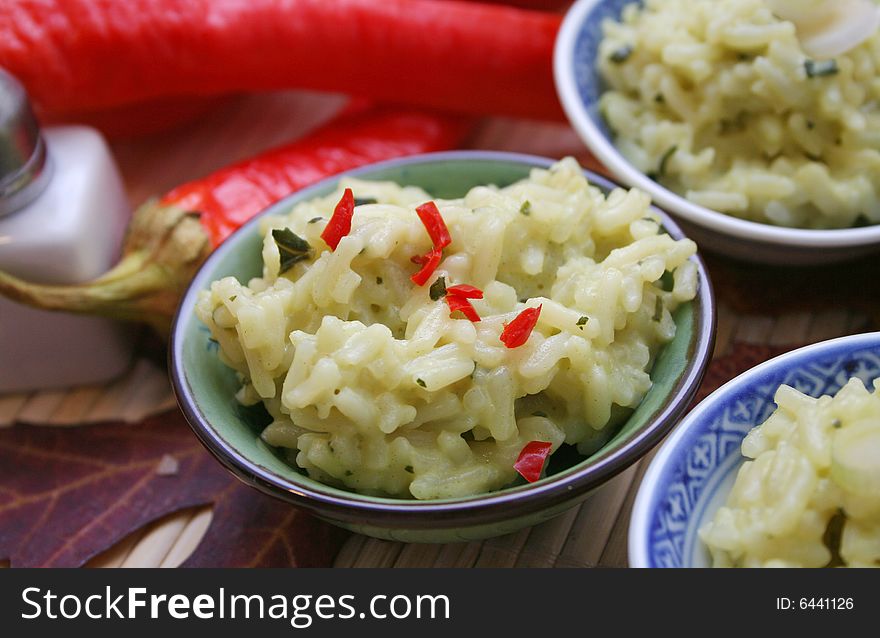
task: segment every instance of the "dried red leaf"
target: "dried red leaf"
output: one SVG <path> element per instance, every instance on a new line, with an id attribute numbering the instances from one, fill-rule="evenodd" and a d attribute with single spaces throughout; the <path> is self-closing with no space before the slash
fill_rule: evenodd
<path id="1" fill-rule="evenodd" d="M 136 426 L 114 423 L 78 428 L 52 428 L 21 425 L 0 430 L 0 560 L 8 558 L 13 566 L 79 566 L 150 522 L 184 508 L 214 503 L 214 517 L 205 536 L 186 566 L 329 566 L 347 534 L 287 504 L 262 494 L 236 480 L 200 444 L 177 411 L 150 418 Z M 156 471 L 166 454 L 180 463 L 175 474 L 169 475 Z"/>

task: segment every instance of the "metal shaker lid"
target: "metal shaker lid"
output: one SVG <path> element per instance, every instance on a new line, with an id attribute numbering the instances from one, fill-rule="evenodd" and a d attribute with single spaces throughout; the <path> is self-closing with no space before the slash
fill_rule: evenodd
<path id="1" fill-rule="evenodd" d="M 0 67 L 0 217 L 26 206 L 42 191 L 48 178 L 45 144 L 40 133 L 40 129 L 23 86 L 11 75 Z"/>

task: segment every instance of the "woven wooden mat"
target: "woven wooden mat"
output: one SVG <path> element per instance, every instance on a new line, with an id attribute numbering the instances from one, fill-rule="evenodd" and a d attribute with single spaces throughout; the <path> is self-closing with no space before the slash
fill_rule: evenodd
<path id="1" fill-rule="evenodd" d="M 511 535 L 480 542 L 439 545 L 403 544 L 351 535 L 336 557 L 335 565 L 349 567 L 499 567 L 503 566 L 558 567 L 626 566 L 628 515 L 651 454 L 597 490 L 586 502 L 555 519 Z M 797 294 L 787 297 L 783 288 L 798 287 L 785 277 L 776 280 L 771 272 L 714 260 L 709 264 L 720 302 L 715 357 L 706 390 L 776 351 L 876 327 L 875 301 L 871 287 L 860 297 L 858 282 L 844 297 Z M 181 131 L 113 145 L 134 203 L 174 185 L 291 138 L 333 114 L 342 103 L 341 98 L 301 93 L 283 93 L 235 100 L 196 125 Z M 176 409 L 164 368 L 152 358 L 138 358 L 125 375 L 108 384 L 59 391 L 0 396 L 0 427 L 16 423 L 67 427 L 114 420 L 138 422 L 149 415 Z M 210 505 L 186 509 L 146 525 L 89 562 L 89 566 L 175 567 L 194 552 L 212 521 Z M 552 157 L 575 155 L 588 164 L 583 146 L 568 126 L 508 120 L 490 120 L 481 129 L 470 147 L 531 153 Z M 854 271 L 839 267 L 834 271 L 850 279 L 870 267 L 864 265 Z M 766 274 L 771 284 L 757 286 Z"/>

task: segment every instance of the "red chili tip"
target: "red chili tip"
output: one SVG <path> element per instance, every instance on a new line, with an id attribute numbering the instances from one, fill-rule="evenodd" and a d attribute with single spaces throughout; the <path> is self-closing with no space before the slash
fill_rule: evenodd
<path id="1" fill-rule="evenodd" d="M 536 481 L 540 478 L 542 470 L 552 448 L 552 444 L 548 442 L 538 441 L 531 441 L 525 445 L 519 455 L 517 460 L 514 465 L 514 469 L 527 481 L 531 483 Z"/>
<path id="2" fill-rule="evenodd" d="M 535 308 L 526 308 L 520 313 L 509 323 L 504 328 L 500 336 L 500 340 L 509 348 L 516 348 L 526 343 L 536 324 L 542 308 L 542 304 Z"/>
<path id="3" fill-rule="evenodd" d="M 466 318 L 475 323 L 481 320 L 478 314 L 467 298 L 454 294 L 450 294 L 447 288 L 446 302 L 450 309 L 450 314 L 460 310 L 464 314 Z"/>
<path id="4" fill-rule="evenodd" d="M 350 233 L 352 220 L 355 204 L 353 194 L 350 188 L 346 188 L 341 199 L 335 208 L 334 212 L 321 235 L 321 237 L 334 252 L 342 238 Z"/>
<path id="5" fill-rule="evenodd" d="M 484 295 L 483 291 L 473 286 L 465 284 L 461 284 L 447 287 L 447 294 L 453 295 L 470 299 L 482 299 Z"/>
<path id="6" fill-rule="evenodd" d="M 439 211 L 436 205 L 432 200 L 417 207 L 416 212 L 424 225 L 435 248 L 441 249 L 452 243 L 451 236 Z"/>
<path id="7" fill-rule="evenodd" d="M 419 259 L 424 261 L 414 262 L 416 263 L 423 263 L 421 270 L 411 276 L 411 280 L 417 285 L 422 286 L 428 281 L 440 263 L 442 255 L 442 249 L 434 247 L 429 253 Z"/>

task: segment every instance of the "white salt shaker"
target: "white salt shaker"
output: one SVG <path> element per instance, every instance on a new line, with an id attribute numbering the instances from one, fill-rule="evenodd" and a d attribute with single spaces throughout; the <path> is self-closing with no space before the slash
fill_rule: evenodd
<path id="1" fill-rule="evenodd" d="M 22 86 L 0 68 L 0 270 L 32 282 L 48 284 L 80 283 L 97 277 L 111 267 L 118 256 L 130 212 L 122 182 L 104 138 L 95 130 L 85 127 L 49 127 L 41 132 Z M 108 380 L 124 371 L 131 359 L 132 341 L 130 329 L 112 320 L 32 309 L 0 296 L 0 394 L 89 384 Z"/>

